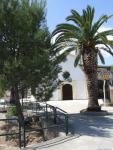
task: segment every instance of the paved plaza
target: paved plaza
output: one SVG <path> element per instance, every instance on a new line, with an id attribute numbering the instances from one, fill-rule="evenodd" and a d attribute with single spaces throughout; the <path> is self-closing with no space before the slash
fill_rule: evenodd
<path id="1" fill-rule="evenodd" d="M 102 110 L 105 110 L 109 113 L 106 115 L 84 115 L 80 114 L 80 110 L 85 109 L 87 106 L 88 101 L 82 100 L 78 100 L 74 101 L 49 101 L 48 103 L 54 106 L 56 106 L 66 111 L 69 115 L 69 135 L 65 137 L 65 133 L 62 133 L 60 134 L 61 136 L 52 140 L 40 143 L 41 144 L 31 145 L 24 149 L 24 148 L 21 150 L 113 150 L 113 107 L 109 106 L 102 106 Z M 101 106 L 103 102 L 101 99 L 99 102 Z M 5 148 L 8 149 L 10 149 L 10 147 Z M 0 116 L 3 118 L 4 118 L 4 116 Z M 15 148 L 15 150 L 17 149 L 19 148 Z"/>
<path id="2" fill-rule="evenodd" d="M 82 109 L 86 108 L 87 104 L 87 101 L 59 101 L 61 102 L 56 101 L 54 102 L 49 102 L 49 104 L 59 107 L 69 113 L 69 134 L 66 138 L 66 136 L 62 137 L 37 145 L 30 148 L 26 148 L 26 149 L 35 150 L 112 150 L 113 148 L 113 107 L 102 107 L 103 110 L 106 110 L 110 113 L 107 115 L 102 115 L 98 116 L 94 115 L 82 115 L 79 113 L 81 109 Z M 102 104 L 102 102 L 100 99 L 99 103 Z"/>

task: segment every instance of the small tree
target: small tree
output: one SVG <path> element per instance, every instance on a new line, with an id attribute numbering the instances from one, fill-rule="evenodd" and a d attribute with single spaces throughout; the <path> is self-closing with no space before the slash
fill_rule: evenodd
<path id="1" fill-rule="evenodd" d="M 50 98 L 54 89 L 55 89 L 58 83 L 57 80 L 57 74 L 62 69 L 58 66 L 58 62 L 54 56 L 54 54 L 50 48 L 50 35 L 46 24 L 45 17 L 45 1 L 37 1 L 31 0 L 29 4 L 29 0 L 1 0 L 0 7 L 0 64 L 0 90 L 0 94 L 4 93 L 7 88 L 12 92 L 10 98 L 13 103 L 15 103 L 17 109 L 18 115 L 22 123 L 24 118 L 23 117 L 22 110 L 19 99 L 20 99 L 20 92 L 24 97 L 24 89 L 31 89 L 34 96 L 39 100 L 46 100 Z"/>
<path id="2" fill-rule="evenodd" d="M 21 121 L 23 120 L 23 116 L 21 107 L 19 99 L 19 87 L 23 86 L 30 86 L 29 84 L 30 76 L 35 76 L 36 69 L 33 65 L 40 65 L 40 61 L 44 63 L 43 59 L 41 58 L 44 58 L 49 46 L 47 42 L 48 35 L 49 33 L 46 26 L 45 17 L 45 1 L 37 1 L 31 0 L 29 3 L 29 0 L 1 0 L 0 5 L 0 67 L 0 73 L 3 80 L 4 78 L 5 84 L 4 83 L 5 87 L 4 89 L 10 89 L 11 91 L 11 99 L 15 102 L 18 113 L 18 115 Z M 42 66 L 38 67 L 39 71 L 40 70 Z M 1 86 L 2 88 L 3 90 L 3 86 Z M 34 69 L 35 68 L 35 72 Z"/>

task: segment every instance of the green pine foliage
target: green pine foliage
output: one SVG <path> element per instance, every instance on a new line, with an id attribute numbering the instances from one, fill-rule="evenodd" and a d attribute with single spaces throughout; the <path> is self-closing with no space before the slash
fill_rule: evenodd
<path id="1" fill-rule="evenodd" d="M 28 88 L 34 89 L 34 92 L 32 89 L 32 93 L 40 100 L 45 99 L 49 99 L 53 90 L 55 87 L 54 81 L 57 79 L 57 75 L 60 70 L 60 69 L 56 60 L 52 58 L 54 54 L 50 50 L 50 34 L 47 27 L 46 20 L 46 2 L 43 0 L 35 0 L 37 1 L 31 0 L 32 1 L 26 0 L 1 0 L 0 3 L 0 74 L 4 76 L 5 78 L 5 88 L 1 83 L 0 86 L 0 93 L 3 93 L 1 89 L 10 89 L 14 87 L 15 85 L 17 86 L 19 91 L 21 91 L 21 89 Z M 35 89 L 40 89 L 41 87 L 41 95 L 39 91 Z"/>

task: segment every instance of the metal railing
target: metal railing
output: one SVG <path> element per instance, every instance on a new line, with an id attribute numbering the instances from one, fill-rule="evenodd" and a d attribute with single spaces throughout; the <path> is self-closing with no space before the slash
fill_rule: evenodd
<path id="1" fill-rule="evenodd" d="M 22 145 L 21 142 L 21 127 L 20 122 L 18 118 L 10 118 L 8 119 L 0 119 L 0 121 L 7 121 L 5 122 L 10 121 L 17 121 L 18 123 L 18 132 L 12 133 L 6 133 L 0 134 L 0 136 L 7 136 L 14 135 L 18 135 L 19 145 L 20 149 Z"/>
<path id="2" fill-rule="evenodd" d="M 46 112 L 45 110 L 46 116 L 47 121 L 49 116 L 50 118 L 51 116 L 50 112 L 49 114 L 50 110 L 49 112 L 48 109 L 51 109 L 53 114 L 52 115 L 53 115 L 53 119 L 54 125 L 55 123 L 57 127 L 60 126 L 66 127 L 65 128 L 65 132 L 67 136 L 68 132 L 68 113 L 65 111 L 59 108 L 49 104 L 46 104 Z M 62 121 L 65 123 L 61 124 L 57 124 L 57 119 L 63 120 Z M 64 118 L 60 119 L 61 117 L 62 116 L 65 118 L 63 119 Z"/>
<path id="3" fill-rule="evenodd" d="M 35 116 L 42 117 L 44 117 L 47 122 L 50 120 L 51 117 L 53 123 L 51 125 L 47 125 L 47 127 L 30 128 L 29 129 L 25 123 L 26 120 L 24 118 L 24 126 L 21 126 L 20 122 L 18 118 L 12 118 L 0 119 L 0 121 L 17 121 L 18 125 L 18 132 L 12 133 L 8 133 L 0 134 L 0 136 L 7 136 L 14 135 L 18 135 L 19 145 L 20 149 L 23 145 L 25 148 L 27 144 L 26 139 L 26 133 L 29 132 L 35 131 L 38 132 L 45 130 L 46 129 L 59 127 L 58 128 L 64 127 L 66 135 L 68 134 L 68 113 L 65 111 L 59 108 L 46 103 L 37 103 L 36 107 L 37 105 L 38 107 L 36 110 Z M 43 112 L 40 116 L 40 112 L 41 108 L 43 111 Z M 58 122 L 59 118 L 61 123 Z M 38 111 L 38 108 L 39 108 L 40 110 Z M 40 109 L 39 106 L 39 104 L 40 105 Z M 34 112 L 34 109 L 33 110 Z"/>
<path id="4" fill-rule="evenodd" d="M 68 133 L 68 113 L 63 110 L 59 108 L 46 103 L 45 102 L 45 106 L 46 107 L 42 106 L 43 108 L 46 120 L 47 121 L 48 121 L 50 116 L 53 120 L 53 123 L 55 123 L 46 127 L 39 128 L 35 128 L 27 129 L 26 125 L 25 124 L 24 122 L 24 136 L 23 134 L 24 140 L 23 140 L 24 142 L 24 146 L 25 148 L 27 144 L 26 141 L 26 133 L 29 132 L 35 131 L 39 132 L 44 130 L 46 129 L 58 127 L 64 127 L 65 129 L 66 136 Z M 64 118 L 64 123 L 60 124 L 57 124 L 57 121 L 59 117 L 60 117 L 63 116 Z M 42 117 L 41 115 L 40 117 Z"/>

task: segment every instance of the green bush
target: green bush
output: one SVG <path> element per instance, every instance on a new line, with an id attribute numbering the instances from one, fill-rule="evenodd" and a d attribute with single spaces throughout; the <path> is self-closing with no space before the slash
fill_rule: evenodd
<path id="1" fill-rule="evenodd" d="M 7 115 L 16 116 L 17 116 L 17 111 L 16 106 L 12 105 L 13 106 L 9 106 L 7 110 Z"/>

